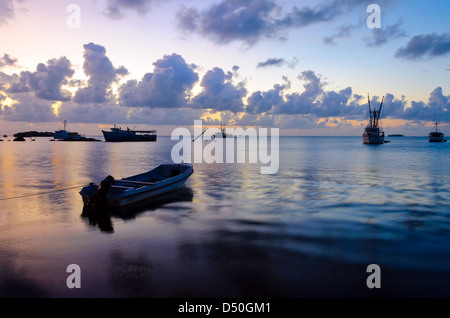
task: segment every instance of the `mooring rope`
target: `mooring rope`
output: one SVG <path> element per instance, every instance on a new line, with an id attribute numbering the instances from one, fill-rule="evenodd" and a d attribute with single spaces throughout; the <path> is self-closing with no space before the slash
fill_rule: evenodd
<path id="1" fill-rule="evenodd" d="M 29 197 L 36 196 L 40 195 L 53 193 L 65 191 L 83 187 L 84 185 L 80 185 L 82 186 L 77 186 L 66 188 L 60 189 L 56 189 L 49 191 L 32 194 L 29 194 L 12 197 L 2 198 L 0 198 L 0 201 L 3 201 L 16 199 Z"/>

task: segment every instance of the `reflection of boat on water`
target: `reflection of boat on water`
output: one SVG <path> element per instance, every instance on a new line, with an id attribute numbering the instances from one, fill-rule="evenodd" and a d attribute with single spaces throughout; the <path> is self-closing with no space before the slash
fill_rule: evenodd
<path id="1" fill-rule="evenodd" d="M 157 197 L 168 192 L 182 187 L 194 171 L 192 164 L 163 164 L 148 172 L 129 177 L 122 179 L 115 179 L 111 176 L 106 177 L 99 185 L 92 183 L 84 188 L 80 191 L 84 204 L 88 206 L 100 206 L 120 208 L 129 205 L 138 203 L 142 201 Z"/>
<path id="2" fill-rule="evenodd" d="M 384 137 L 385 137 L 381 127 L 381 113 L 384 97 L 381 102 L 379 109 L 372 109 L 370 103 L 370 97 L 368 97 L 369 116 L 369 122 L 365 129 L 364 128 L 363 139 L 364 144 L 381 144 L 385 143 Z"/>
<path id="3" fill-rule="evenodd" d="M 431 142 L 445 142 L 448 141 L 444 139 L 444 134 L 440 131 L 439 127 L 439 123 L 440 122 L 436 121 L 433 130 L 430 132 L 428 138 L 430 143 Z"/>
<path id="4" fill-rule="evenodd" d="M 129 205 L 121 208 L 115 208 L 92 206 L 84 206 L 82 212 L 81 216 L 88 219 L 90 226 L 98 226 L 101 231 L 110 233 L 114 232 L 113 223 L 111 218 L 114 217 L 127 220 L 136 218 L 139 214 L 149 211 L 154 211 L 167 205 L 179 202 L 192 202 L 193 198 L 193 192 L 190 188 L 182 187 L 178 189 L 148 200 L 139 201 L 138 203 Z"/>
<path id="5" fill-rule="evenodd" d="M 157 137 L 156 130 L 132 130 L 128 128 L 125 131 L 120 128 L 115 126 L 109 130 L 111 131 L 106 131 L 102 130 L 103 136 L 104 134 L 105 141 L 109 142 L 144 141 L 156 141 Z"/>

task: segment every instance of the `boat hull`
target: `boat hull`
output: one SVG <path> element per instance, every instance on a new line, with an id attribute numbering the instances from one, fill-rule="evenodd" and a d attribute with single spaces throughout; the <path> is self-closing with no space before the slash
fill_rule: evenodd
<path id="1" fill-rule="evenodd" d="M 84 187 L 80 192 L 83 202 L 85 206 L 101 205 L 103 207 L 116 208 L 120 208 L 136 204 L 142 201 L 147 201 L 177 189 L 183 187 L 188 179 L 194 172 L 192 165 L 182 165 L 171 164 L 167 165 L 163 165 L 145 174 L 135 176 L 114 181 L 109 184 L 110 188 L 101 201 L 97 201 L 101 186 L 92 183 L 88 186 Z M 151 175 L 161 167 L 166 170 L 177 171 L 180 173 L 173 176 L 169 176 L 157 182 L 147 182 L 138 178 L 147 174 Z M 133 187 L 128 184 L 137 184 Z"/>
<path id="2" fill-rule="evenodd" d="M 447 140 L 444 140 L 444 135 L 441 133 L 430 133 L 429 136 L 429 142 L 444 142 Z"/>
<path id="3" fill-rule="evenodd" d="M 142 201 L 149 201 L 150 199 L 158 197 L 162 195 L 180 188 L 186 184 L 187 178 L 185 178 L 161 188 L 149 191 L 145 191 L 138 193 L 121 197 L 117 197 L 109 196 L 106 197 L 106 206 L 113 208 L 120 208 L 125 207 L 130 205 L 134 205 Z"/>
<path id="4" fill-rule="evenodd" d="M 375 133 L 369 132 L 365 132 L 363 135 L 363 143 L 366 144 L 381 144 L 385 143 L 384 136 L 384 134 Z"/>
<path id="5" fill-rule="evenodd" d="M 132 132 L 123 131 L 119 132 L 106 131 L 102 131 L 106 142 L 153 142 L 157 140 L 157 135 L 155 134 L 139 134 Z"/>

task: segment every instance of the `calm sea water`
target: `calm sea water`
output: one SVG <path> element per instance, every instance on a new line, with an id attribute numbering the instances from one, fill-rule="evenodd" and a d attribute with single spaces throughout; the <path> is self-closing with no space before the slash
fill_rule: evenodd
<path id="1" fill-rule="evenodd" d="M 359 297 L 450 296 L 450 168 L 448 164 L 450 143 L 432 144 L 425 138 L 391 138 L 391 143 L 378 146 L 363 145 L 360 137 L 280 137 L 280 171 L 273 175 L 260 175 L 260 164 L 194 164 L 195 172 L 182 190 L 160 202 L 129 212 L 126 216 L 114 215 L 97 218 L 84 216 L 79 189 L 92 181 L 98 182 L 108 175 L 123 177 L 143 172 L 170 160 L 170 152 L 175 142 L 161 136 L 156 143 L 50 142 L 45 138 L 20 143 L 4 141 L 0 143 L 0 297 L 234 297 Z M 366 284 L 368 264 L 378 264 L 381 269 L 381 289 L 371 291 Z M 81 289 L 68 289 L 66 267 L 75 263 L 81 267 Z"/>

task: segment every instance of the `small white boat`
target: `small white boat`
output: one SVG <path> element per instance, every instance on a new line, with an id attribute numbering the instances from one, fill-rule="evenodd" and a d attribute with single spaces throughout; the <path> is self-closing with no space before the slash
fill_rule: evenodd
<path id="1" fill-rule="evenodd" d="M 67 129 L 67 122 L 65 119 L 63 123 L 64 124 L 64 128 L 59 130 L 56 130 L 53 135 L 53 138 L 56 140 L 72 139 L 74 140 L 79 139 L 82 137 L 77 133 L 79 132 L 69 132 Z"/>
<path id="2" fill-rule="evenodd" d="M 96 206 L 116 208 L 120 208 L 159 196 L 168 192 L 182 187 L 194 171 L 192 164 L 163 164 L 148 172 L 129 177 L 122 179 L 115 179 L 111 176 L 106 177 L 99 185 L 93 183 L 83 188 L 80 192 L 85 206 Z"/>

